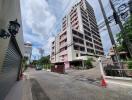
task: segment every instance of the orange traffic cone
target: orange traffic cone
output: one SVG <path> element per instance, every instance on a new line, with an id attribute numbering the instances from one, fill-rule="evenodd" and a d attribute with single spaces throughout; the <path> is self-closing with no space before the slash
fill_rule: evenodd
<path id="1" fill-rule="evenodd" d="M 106 81 L 102 75 L 101 77 L 101 86 L 106 88 L 107 84 Z"/>

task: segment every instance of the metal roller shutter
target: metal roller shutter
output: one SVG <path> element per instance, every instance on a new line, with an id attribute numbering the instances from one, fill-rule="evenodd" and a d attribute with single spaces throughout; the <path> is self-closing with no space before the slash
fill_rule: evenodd
<path id="1" fill-rule="evenodd" d="M 21 57 L 17 49 L 16 48 L 16 47 L 12 41 L 10 41 L 8 48 L 6 52 L 5 60 L 4 61 L 3 66 L 0 72 L 0 100 L 3 100 L 5 96 L 6 96 L 8 92 L 16 81 L 17 80 L 18 72 L 20 65 L 21 61 Z"/>

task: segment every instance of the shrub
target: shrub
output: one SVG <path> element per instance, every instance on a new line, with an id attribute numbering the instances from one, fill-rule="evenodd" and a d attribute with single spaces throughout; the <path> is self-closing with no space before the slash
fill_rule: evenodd
<path id="1" fill-rule="evenodd" d="M 91 58 L 89 58 L 84 62 L 87 69 L 92 68 L 93 65 L 92 64 L 93 59 Z"/>
<path id="2" fill-rule="evenodd" d="M 128 60 L 127 62 L 129 70 L 130 69 L 132 69 L 132 60 Z"/>

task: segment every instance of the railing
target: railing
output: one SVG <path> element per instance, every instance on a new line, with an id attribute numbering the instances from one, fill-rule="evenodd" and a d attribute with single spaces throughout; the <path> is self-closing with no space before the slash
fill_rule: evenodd
<path id="1" fill-rule="evenodd" d="M 106 76 L 119 77 L 123 77 L 132 78 L 132 69 L 129 69 L 128 66 L 128 62 L 122 61 L 124 62 L 112 62 L 112 60 L 108 59 L 110 60 L 106 59 L 101 59 L 99 60 L 100 66 L 100 67 L 102 75 Z"/>
<path id="2" fill-rule="evenodd" d="M 132 77 L 132 69 L 104 69 L 105 73 L 106 76 L 110 76 L 123 77 Z"/>

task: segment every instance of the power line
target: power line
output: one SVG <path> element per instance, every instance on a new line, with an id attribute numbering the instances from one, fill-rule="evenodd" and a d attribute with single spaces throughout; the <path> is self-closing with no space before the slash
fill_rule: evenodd
<path id="1" fill-rule="evenodd" d="M 63 15 L 64 17 L 64 13 L 65 14 L 67 9 L 71 2 L 70 0 L 69 1 L 66 6 L 62 12 L 63 12 L 62 15 L 60 15 L 58 19 L 59 19 L 58 23 L 57 24 L 55 23 L 51 29 L 50 28 L 51 32 L 50 31 L 51 35 L 55 37 L 54 33 L 53 35 L 52 32 L 56 30 L 57 28 L 58 30 L 58 28 L 60 25 L 62 18 Z M 78 0 L 75 1 L 77 2 Z M 54 30 L 54 29 L 55 29 L 55 30 Z"/>
<path id="2" fill-rule="evenodd" d="M 99 24 L 98 23 L 99 29 L 100 29 L 106 26 L 104 21 L 102 22 Z M 113 15 L 112 15 L 108 17 L 109 20 L 109 23 L 115 22 L 114 21 Z M 121 12 L 120 14 L 118 13 L 119 16 L 123 15 L 122 14 Z M 124 19 L 121 19 L 121 21 L 124 21 Z M 127 13 L 129 10 L 126 10 Z M 110 17 L 113 19 L 109 19 Z"/>

